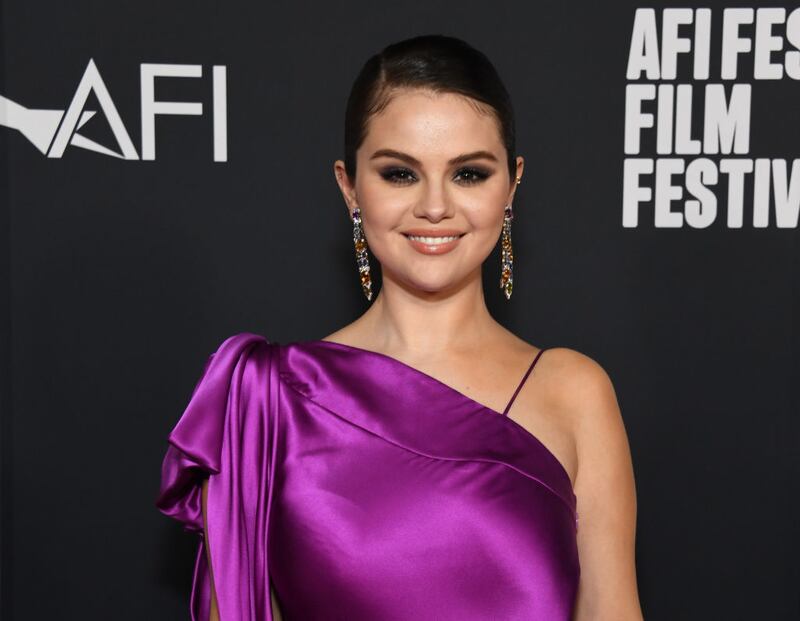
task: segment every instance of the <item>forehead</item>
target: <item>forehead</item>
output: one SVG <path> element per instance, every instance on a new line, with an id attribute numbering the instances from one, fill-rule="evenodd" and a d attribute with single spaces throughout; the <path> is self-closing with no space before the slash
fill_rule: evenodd
<path id="1" fill-rule="evenodd" d="M 362 147 L 367 154 L 375 149 L 387 147 L 405 151 L 421 159 L 439 154 L 450 158 L 454 153 L 483 149 L 496 151 L 500 154 L 503 147 L 497 118 L 490 110 L 478 108 L 475 101 L 462 95 L 453 93 L 440 93 L 419 89 L 406 89 L 391 93 L 388 105 L 369 120 L 366 136 Z"/>

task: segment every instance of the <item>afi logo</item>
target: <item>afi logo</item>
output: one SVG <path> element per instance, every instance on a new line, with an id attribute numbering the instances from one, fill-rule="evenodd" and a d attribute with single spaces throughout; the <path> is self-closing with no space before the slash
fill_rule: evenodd
<path id="1" fill-rule="evenodd" d="M 140 159 L 118 112 L 94 62 L 91 58 L 67 110 L 29 109 L 0 95 L 0 124 L 18 130 L 43 153 L 52 158 L 60 158 L 69 145 L 128 160 Z M 154 84 L 156 77 L 202 77 L 202 66 L 185 64 L 160 64 L 142 63 L 140 72 L 141 80 L 141 96 L 142 160 L 155 160 L 155 115 L 203 115 L 203 105 L 198 102 L 155 101 Z M 226 65 L 214 65 L 212 71 L 213 110 L 213 161 L 227 161 Z M 118 150 L 113 150 L 81 135 L 78 131 L 97 111 L 84 109 L 90 92 L 94 92 L 117 142 Z"/>

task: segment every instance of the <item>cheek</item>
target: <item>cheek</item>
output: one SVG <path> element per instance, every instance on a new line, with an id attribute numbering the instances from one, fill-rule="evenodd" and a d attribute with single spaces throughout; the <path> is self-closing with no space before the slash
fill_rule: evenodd
<path id="1" fill-rule="evenodd" d="M 474 231 L 483 234 L 499 235 L 502 227 L 503 216 L 507 198 L 507 188 L 499 175 L 495 175 L 486 184 L 466 190 L 457 198 L 462 212 Z"/>
<path id="2" fill-rule="evenodd" d="M 385 200 L 377 202 L 368 203 L 366 216 L 363 220 L 364 232 L 370 252 L 378 260 L 382 263 L 390 259 L 392 255 L 397 253 L 401 243 L 407 243 L 404 237 L 399 233 L 403 222 L 403 214 L 407 211 L 404 207 L 397 205 L 397 198 L 393 200 Z"/>
<path id="3" fill-rule="evenodd" d="M 495 237 L 499 235 L 502 229 L 504 204 L 501 205 L 502 197 L 499 201 L 495 198 L 491 207 L 486 202 L 471 209 L 465 208 L 463 212 L 470 227 L 473 232 L 478 235 L 491 237 Z"/>
<path id="4" fill-rule="evenodd" d="M 366 218 L 365 231 L 372 232 L 373 236 L 380 235 L 390 229 L 400 225 L 404 213 L 413 207 L 413 194 L 408 192 L 400 192 L 388 186 L 384 180 L 365 172 L 365 176 L 356 187 L 358 201 L 362 208 L 362 213 L 366 212 Z"/>
<path id="5" fill-rule="evenodd" d="M 389 236 L 398 235 L 404 221 L 404 214 L 408 211 L 408 207 L 404 205 L 395 198 L 394 200 L 387 200 L 375 203 L 370 203 L 368 207 L 367 215 L 365 219 L 365 233 L 369 238 L 370 234 L 375 243 L 381 242 Z"/>

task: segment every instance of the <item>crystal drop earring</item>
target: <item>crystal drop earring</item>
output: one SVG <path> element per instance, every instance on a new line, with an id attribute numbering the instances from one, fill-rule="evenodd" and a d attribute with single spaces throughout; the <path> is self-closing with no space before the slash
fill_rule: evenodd
<path id="1" fill-rule="evenodd" d="M 510 204 L 505 207 L 501 244 L 502 255 L 501 260 L 501 270 L 500 287 L 503 291 L 507 300 L 511 298 L 513 283 L 513 254 L 511 240 L 511 223 L 513 219 L 513 212 Z"/>
<path id="2" fill-rule="evenodd" d="M 364 236 L 361 219 L 360 208 L 356 207 L 353 211 L 352 217 L 353 227 L 353 238 L 357 263 L 362 290 L 368 301 L 371 300 L 372 294 L 370 268 L 367 251 L 367 244 Z"/>
<path id="3" fill-rule="evenodd" d="M 511 297 L 513 285 L 513 254 L 511 240 L 511 223 L 514 217 L 511 203 L 505 206 L 502 231 L 501 246 L 502 253 L 501 262 L 501 270 L 500 287 L 503 291 L 507 300 Z M 521 179 L 518 175 L 515 180 L 517 186 L 521 183 Z"/>

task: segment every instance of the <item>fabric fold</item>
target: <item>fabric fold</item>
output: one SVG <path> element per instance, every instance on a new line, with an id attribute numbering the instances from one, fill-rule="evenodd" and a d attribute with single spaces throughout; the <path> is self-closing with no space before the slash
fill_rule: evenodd
<path id="1" fill-rule="evenodd" d="M 207 621 L 210 612 L 211 584 L 205 546 L 210 546 L 211 563 L 220 617 L 225 620 L 272 621 L 268 559 L 269 524 L 275 464 L 274 450 L 278 429 L 278 346 L 260 335 L 244 332 L 229 337 L 209 356 L 185 410 L 168 437 L 168 447 L 162 464 L 161 485 L 155 505 L 161 512 L 183 524 L 184 530 L 198 533 L 200 537 L 195 563 L 190 603 L 191 621 Z M 208 477 L 208 529 L 203 528 L 202 501 L 202 482 Z"/>
<path id="2" fill-rule="evenodd" d="M 310 399 L 358 425 L 396 443 L 428 455 L 446 458 L 472 460 L 491 460 L 508 465 L 536 481 L 555 495 L 569 511 L 577 529 L 577 500 L 568 473 L 552 452 L 534 435 L 514 420 L 484 406 L 435 378 L 387 355 L 331 341 L 319 340 L 284 344 L 282 380 Z"/>

